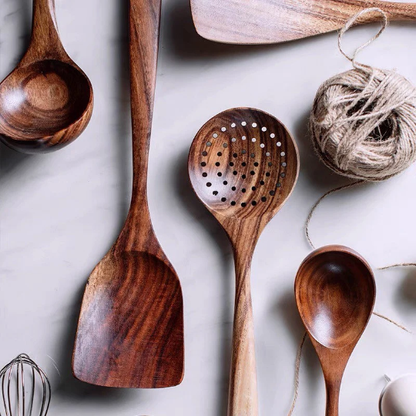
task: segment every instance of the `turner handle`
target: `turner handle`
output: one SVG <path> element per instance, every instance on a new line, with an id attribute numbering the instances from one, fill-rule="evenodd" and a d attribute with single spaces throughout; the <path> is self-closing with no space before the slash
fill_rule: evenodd
<path id="1" fill-rule="evenodd" d="M 34 0 L 33 7 L 33 18 L 31 39 L 29 48 L 25 55 L 21 61 L 21 65 L 27 65 L 40 59 L 57 59 L 65 61 L 69 61 L 70 60 L 64 49 L 59 37 L 56 19 L 55 8 L 55 0 Z"/>
<path id="2" fill-rule="evenodd" d="M 159 40 L 161 5 L 161 0 L 130 0 L 130 56 L 131 102 L 133 145 L 133 196 L 132 205 L 136 206 L 146 202 L 148 162 L 149 151 L 153 114 Z"/>
<path id="3" fill-rule="evenodd" d="M 358 5 L 363 9 L 373 7 L 377 7 L 383 10 L 391 21 L 411 21 L 416 20 L 416 3 L 403 3 L 374 0 L 366 1 L 368 0 L 356 0 Z M 363 17 L 362 23 L 367 23 L 380 21 L 380 15 L 376 13 L 370 14 Z"/>
<path id="4" fill-rule="evenodd" d="M 131 207 L 124 228 L 117 243 L 125 250 L 143 250 L 152 251 L 151 246 L 158 247 L 152 227 L 148 205 L 147 192 L 148 160 L 152 125 L 158 53 L 161 7 L 161 0 L 130 0 L 130 69 L 132 130 L 133 142 L 133 185 Z"/>

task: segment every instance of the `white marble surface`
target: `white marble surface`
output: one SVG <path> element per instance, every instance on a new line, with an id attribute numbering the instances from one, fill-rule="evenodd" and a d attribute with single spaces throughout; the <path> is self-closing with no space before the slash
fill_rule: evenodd
<path id="1" fill-rule="evenodd" d="M 305 126 L 315 91 L 326 78 L 349 68 L 349 64 L 337 50 L 335 34 L 283 45 L 256 47 L 221 46 L 200 39 L 193 29 L 187 0 L 165 0 L 164 6 L 149 179 L 150 208 L 158 238 L 181 278 L 185 303 L 186 347 L 186 375 L 181 387 L 157 391 L 117 390 L 101 389 L 78 382 L 71 377 L 70 362 L 75 329 L 83 289 L 90 271 L 111 246 L 123 223 L 130 199 L 130 136 L 126 0 L 57 0 L 57 14 L 62 41 L 71 56 L 89 76 L 95 89 L 95 111 L 89 127 L 77 141 L 61 151 L 44 156 L 24 156 L 0 146 L 0 366 L 24 350 L 46 369 L 54 386 L 50 415 L 185 416 L 225 416 L 233 299 L 233 274 L 232 251 L 224 233 L 193 195 L 186 175 L 186 157 L 192 138 L 203 123 L 217 112 L 233 106 L 255 106 L 278 116 L 294 134 L 301 151 L 301 175 L 293 196 L 264 232 L 255 253 L 252 274 L 261 416 L 287 415 L 293 394 L 294 365 L 297 346 L 303 331 L 293 298 L 293 279 L 300 262 L 310 252 L 302 231 L 307 212 L 322 193 L 344 182 L 321 165 L 312 152 Z M 376 267 L 395 262 L 415 260 L 416 165 L 403 174 L 387 182 L 350 190 L 328 198 L 317 213 L 310 230 L 317 245 L 339 243 L 351 246 L 364 255 Z M 416 372 L 416 338 L 374 316 L 347 367 L 341 398 L 341 415 L 375 416 L 385 373 L 393 378 L 403 373 Z M 416 330 L 416 273 L 411 270 L 376 272 L 378 291 L 376 310 Z M 416 83 L 416 26 L 410 24 L 392 25 L 380 40 L 361 55 L 365 63 L 397 69 Z M 0 79 L 6 76 L 23 54 L 30 28 L 30 0 L 0 0 Z M 308 342 L 302 368 L 299 401 L 295 415 L 324 415 L 325 393 L 319 365 Z M 356 30 L 347 36 L 350 49 L 374 32 L 375 27 Z"/>

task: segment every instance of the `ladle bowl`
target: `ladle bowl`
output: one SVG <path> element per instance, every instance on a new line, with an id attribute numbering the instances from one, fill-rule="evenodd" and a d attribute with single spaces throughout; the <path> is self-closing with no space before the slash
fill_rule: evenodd
<path id="1" fill-rule="evenodd" d="M 53 0 L 34 0 L 33 31 L 30 45 L 25 55 L 16 68 L 0 85 L 0 139 L 7 145 L 16 150 L 27 153 L 43 153 L 62 148 L 77 138 L 85 129 L 91 118 L 93 106 L 93 91 L 90 81 L 83 71 L 69 58 L 60 41 L 56 26 Z"/>

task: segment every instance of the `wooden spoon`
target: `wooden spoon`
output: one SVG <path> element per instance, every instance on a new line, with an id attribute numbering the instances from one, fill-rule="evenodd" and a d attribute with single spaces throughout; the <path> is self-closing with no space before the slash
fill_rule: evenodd
<path id="1" fill-rule="evenodd" d="M 204 38 L 218 42 L 244 44 L 266 44 L 283 42 L 308 37 L 340 29 L 354 15 L 364 8 L 377 7 L 385 11 L 390 21 L 416 20 L 416 3 L 402 3 L 372 0 L 243 0 L 190 0 L 194 24 L 198 33 Z M 376 13 L 364 15 L 358 22 L 363 23 L 375 22 L 380 20 L 380 15 Z"/>
<path id="2" fill-rule="evenodd" d="M 259 110 L 244 108 L 236 108 L 221 113 L 209 120 L 199 131 L 191 146 L 188 163 L 188 167 L 191 183 L 197 195 L 222 226 L 228 235 L 233 246 L 236 266 L 236 289 L 233 346 L 228 416 L 254 416 L 258 414 L 253 318 L 250 288 L 250 269 L 253 253 L 258 239 L 265 226 L 279 210 L 291 193 L 297 180 L 299 167 L 298 151 L 295 143 L 284 126 L 272 116 Z"/>
<path id="3" fill-rule="evenodd" d="M 148 153 L 149 149 L 155 88 L 161 0 L 130 0 L 130 51 L 131 105 L 133 132 L 133 194 L 130 210 L 124 227 L 117 241 L 91 274 L 85 292 L 80 315 L 73 359 L 73 373 L 78 379 L 93 384 L 110 387 L 156 388 L 173 386 L 182 382 L 184 362 L 183 313 L 183 301 L 180 283 L 174 270 L 159 244 L 153 230 L 148 209 L 147 190 Z"/>
<path id="4" fill-rule="evenodd" d="M 295 284 L 295 292 L 297 305 L 299 312 L 320 360 L 324 375 L 327 393 L 326 416 L 338 416 L 339 398 L 342 378 L 348 361 L 370 318 L 374 307 L 376 292 L 374 277 L 371 269 L 367 262 L 356 252 L 346 247 L 340 246 L 327 246 L 313 252 L 304 260 L 297 274 Z"/>
<path id="5" fill-rule="evenodd" d="M 0 139 L 11 148 L 26 153 L 43 153 L 59 149 L 72 142 L 83 132 L 91 118 L 93 107 L 93 91 L 90 81 L 84 73 L 69 57 L 63 47 L 58 34 L 55 13 L 54 0 L 34 0 L 33 19 L 33 27 L 30 45 L 26 53 L 16 68 L 0 85 Z"/>

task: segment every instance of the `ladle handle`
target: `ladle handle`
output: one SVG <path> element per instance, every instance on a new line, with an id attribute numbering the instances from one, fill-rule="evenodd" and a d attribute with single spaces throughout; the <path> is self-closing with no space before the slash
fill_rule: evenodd
<path id="1" fill-rule="evenodd" d="M 235 252 L 236 274 L 236 289 L 234 319 L 233 336 L 232 359 L 230 381 L 228 416 L 258 416 L 257 380 L 256 371 L 254 327 L 250 283 L 250 270 L 252 253 L 246 255 L 238 249 Z"/>
<path id="2" fill-rule="evenodd" d="M 29 48 L 22 60 L 20 64 L 29 64 L 40 59 L 57 59 L 65 61 L 70 60 L 62 45 L 58 32 L 55 10 L 55 0 L 34 0 L 33 7 L 33 18 L 31 39 Z"/>
<path id="3" fill-rule="evenodd" d="M 130 64 L 131 102 L 133 145 L 133 199 L 132 204 L 142 210 L 141 204 L 147 204 L 147 181 L 149 149 L 152 125 L 157 66 L 159 40 L 161 5 L 161 0 L 130 0 Z"/>

